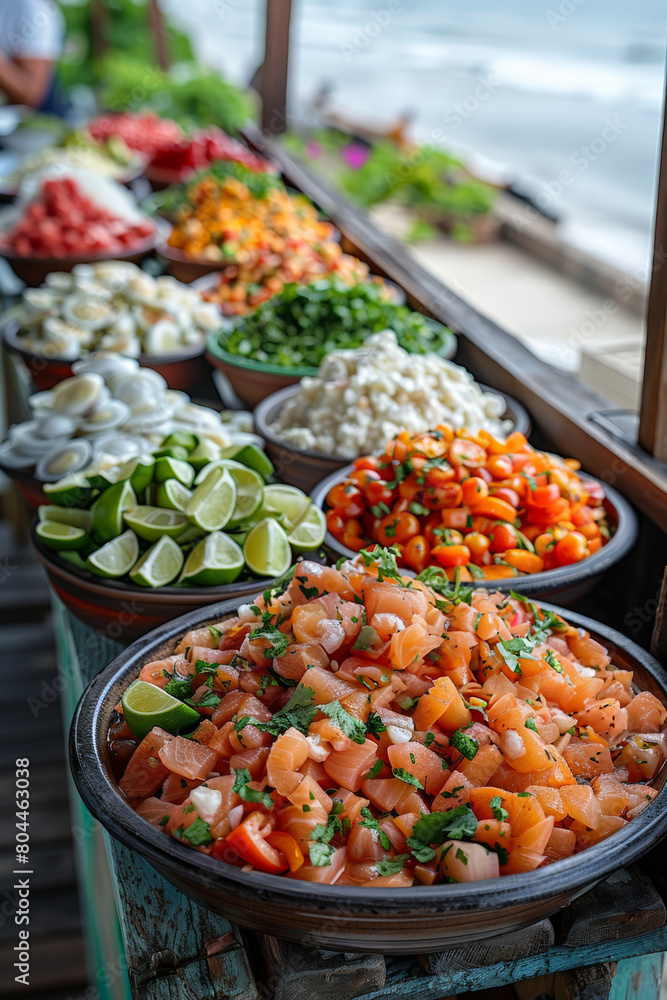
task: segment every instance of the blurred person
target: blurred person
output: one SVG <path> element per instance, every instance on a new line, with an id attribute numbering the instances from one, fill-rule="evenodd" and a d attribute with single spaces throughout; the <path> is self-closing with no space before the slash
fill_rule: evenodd
<path id="1" fill-rule="evenodd" d="M 64 24 L 62 14 L 55 0 L 0 0 L 0 93 L 4 98 L 4 103 L 27 105 L 41 112 L 62 114 L 64 110 L 57 91 L 56 64 L 62 51 L 64 36 Z"/>

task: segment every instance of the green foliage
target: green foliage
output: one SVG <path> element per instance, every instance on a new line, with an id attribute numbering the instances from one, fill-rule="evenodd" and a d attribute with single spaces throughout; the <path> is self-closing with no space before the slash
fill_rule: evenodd
<path id="1" fill-rule="evenodd" d="M 93 51 L 90 2 L 69 1 L 62 4 L 66 24 L 67 44 L 59 69 L 64 85 L 85 84 L 98 91 L 101 104 L 113 110 L 152 110 L 163 116 L 174 118 L 186 129 L 213 124 L 234 135 L 254 112 L 252 98 L 215 72 L 195 63 L 189 39 L 172 25 L 167 18 L 163 18 L 168 52 L 173 67 L 166 75 L 157 67 L 154 41 L 146 0 L 104 0 L 105 15 L 101 28 L 105 42 L 105 53 L 95 58 Z"/>
<path id="2" fill-rule="evenodd" d="M 440 216 L 458 219 L 452 232 L 453 237 L 464 240 L 470 238 L 470 231 L 463 220 L 486 214 L 492 210 L 496 193 L 491 186 L 470 176 L 459 159 L 444 150 L 423 146 L 408 154 L 403 153 L 391 142 L 383 141 L 375 144 L 366 163 L 358 169 L 345 166 L 338 172 L 338 183 L 351 198 L 367 209 L 392 197 L 428 219 L 435 220 Z M 414 228 L 411 239 L 427 238 L 433 233 L 422 226 Z"/>

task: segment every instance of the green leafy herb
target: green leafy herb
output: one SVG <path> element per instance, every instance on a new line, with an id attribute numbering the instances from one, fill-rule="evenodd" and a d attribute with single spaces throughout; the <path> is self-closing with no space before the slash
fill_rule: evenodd
<path id="1" fill-rule="evenodd" d="M 561 665 L 557 659 L 552 649 L 547 649 L 544 655 L 546 661 L 552 669 L 561 674 L 563 673 L 563 669 Z"/>
<path id="2" fill-rule="evenodd" d="M 231 791 L 238 793 L 241 798 L 247 802 L 259 803 L 269 810 L 273 808 L 274 803 L 269 793 L 265 791 L 260 791 L 249 787 L 249 783 L 253 780 L 249 770 L 244 768 L 235 771 L 235 780 Z"/>
<path id="3" fill-rule="evenodd" d="M 168 682 L 164 689 L 165 692 L 177 698 L 182 699 L 189 698 L 192 692 L 191 689 L 191 677 L 181 678 L 173 677 L 173 679 Z"/>
<path id="4" fill-rule="evenodd" d="M 368 807 L 362 807 L 361 812 L 363 819 L 359 821 L 359 826 L 367 828 L 371 830 L 377 835 L 375 838 L 386 851 L 390 850 L 391 844 L 388 837 L 380 828 L 379 823 L 373 816 Z"/>
<path id="5" fill-rule="evenodd" d="M 206 846 L 214 841 L 209 824 L 199 817 L 187 828 L 180 827 L 175 832 L 180 840 L 185 840 L 194 846 Z"/>
<path id="6" fill-rule="evenodd" d="M 318 596 L 319 590 L 317 586 L 307 587 L 308 579 L 306 576 L 296 576 L 297 581 L 299 581 L 299 588 L 307 601 Z"/>
<path id="7" fill-rule="evenodd" d="M 191 699 L 185 699 L 185 703 L 193 707 L 198 708 L 211 707 L 215 708 L 221 700 L 220 696 L 210 689 L 196 702 Z"/>
<path id="8" fill-rule="evenodd" d="M 437 593 L 441 594 L 449 604 L 470 603 L 473 592 L 473 587 L 461 586 L 460 577 L 456 578 L 453 585 L 442 569 L 430 565 L 415 578 Z"/>
<path id="9" fill-rule="evenodd" d="M 424 744 L 427 748 L 431 746 L 435 739 L 435 735 L 432 731 L 428 731 L 426 735 L 424 742 Z"/>
<path id="10" fill-rule="evenodd" d="M 533 718 L 527 718 L 524 724 L 525 728 L 527 728 L 537 733 L 538 732 L 537 727 Z"/>
<path id="11" fill-rule="evenodd" d="M 376 866 L 378 873 L 382 876 L 390 876 L 402 871 L 409 856 L 408 854 L 402 854 L 391 858 L 387 857 L 376 862 Z"/>
<path id="12" fill-rule="evenodd" d="M 237 720 L 235 727 L 237 733 L 247 725 L 251 724 L 262 731 L 267 732 L 274 736 L 278 736 L 293 727 L 306 736 L 309 728 L 317 713 L 318 706 L 313 705 L 314 693 L 313 689 L 299 684 L 285 706 L 274 714 L 269 721 L 261 721 L 251 716 L 244 716 Z"/>
<path id="13" fill-rule="evenodd" d="M 383 764 L 382 760 L 377 760 L 373 765 L 366 776 L 371 779 L 375 778 L 380 772 L 382 770 Z"/>
<path id="14" fill-rule="evenodd" d="M 502 806 L 502 801 L 500 796 L 493 796 L 489 802 L 489 806 L 494 816 L 494 818 L 500 822 L 505 822 L 508 820 L 509 814 Z"/>
<path id="15" fill-rule="evenodd" d="M 223 633 L 219 629 L 212 625 L 208 625 L 209 631 L 214 640 L 219 641 Z"/>
<path id="16" fill-rule="evenodd" d="M 375 735 L 379 735 L 384 732 L 386 732 L 386 726 L 378 713 L 372 711 L 369 715 L 366 725 L 367 731 Z"/>
<path id="17" fill-rule="evenodd" d="M 466 735 L 461 729 L 454 731 L 450 739 L 450 745 L 454 747 L 464 757 L 469 760 L 473 760 L 479 749 L 479 745 L 478 741 L 471 737 Z"/>
<path id="18" fill-rule="evenodd" d="M 248 637 L 250 639 L 264 639 L 268 640 L 270 644 L 264 651 L 264 656 L 267 660 L 282 656 L 286 651 L 289 643 L 289 639 L 287 635 L 279 630 L 275 625 L 269 624 L 265 624 L 251 630 Z"/>
<path id="19" fill-rule="evenodd" d="M 506 865 L 509 860 L 509 855 L 508 850 L 496 842 L 493 849 L 498 856 L 500 865 Z"/>
<path id="20" fill-rule="evenodd" d="M 309 851 L 310 863 L 314 866 L 320 867 L 329 866 L 331 863 L 331 858 L 334 849 L 328 844 L 316 842 L 309 845 Z"/>
<path id="21" fill-rule="evenodd" d="M 398 570 L 397 561 L 397 557 L 400 553 L 396 546 L 392 546 L 387 548 L 377 548 L 373 550 L 363 549 L 359 553 L 365 565 L 369 566 L 375 563 L 378 567 L 378 581 L 391 580 L 401 583 L 401 576 Z"/>
<path id="22" fill-rule="evenodd" d="M 372 648 L 380 642 L 379 635 L 374 627 L 367 625 L 363 625 L 355 642 L 351 648 L 356 651 L 366 651 Z"/>
<path id="23" fill-rule="evenodd" d="M 409 504 L 409 511 L 417 516 L 427 516 L 432 513 L 430 509 L 417 501 L 414 501 Z"/>
<path id="24" fill-rule="evenodd" d="M 469 803 L 466 804 L 444 812 L 435 812 L 424 816 L 414 824 L 412 834 L 407 843 L 416 859 L 423 862 L 431 861 L 436 856 L 431 844 L 441 845 L 446 839 L 463 840 L 472 840 L 477 830 L 477 819 Z"/>
<path id="25" fill-rule="evenodd" d="M 468 855 L 460 848 L 456 850 L 455 858 L 467 866 L 468 862 Z"/>
<path id="26" fill-rule="evenodd" d="M 366 727 L 363 721 L 354 717 L 341 706 L 340 702 L 336 700 L 328 704 L 319 706 L 320 710 L 347 736 L 358 744 L 364 744 L 366 737 Z"/>
<path id="27" fill-rule="evenodd" d="M 406 770 L 402 768 L 393 768 L 392 770 L 393 776 L 403 781 L 420 789 L 423 789 L 423 786 L 416 777 Z"/>

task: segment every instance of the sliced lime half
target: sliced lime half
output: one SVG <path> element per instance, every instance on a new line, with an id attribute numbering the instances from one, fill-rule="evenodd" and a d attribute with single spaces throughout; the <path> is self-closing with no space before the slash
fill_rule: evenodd
<path id="1" fill-rule="evenodd" d="M 111 486 L 96 499 L 92 507 L 92 532 L 95 539 L 102 542 L 107 541 L 121 534 L 123 530 L 123 511 L 127 508 L 136 505 L 137 499 L 129 480 L 124 480 Z"/>
<path id="2" fill-rule="evenodd" d="M 127 689 L 121 699 L 124 717 L 135 736 L 141 740 L 156 726 L 175 735 L 192 728 L 200 721 L 199 712 L 175 698 L 156 685 L 136 679 Z"/>
<path id="3" fill-rule="evenodd" d="M 40 522 L 51 521 L 82 528 L 86 531 L 90 531 L 92 520 L 92 515 L 90 511 L 85 509 L 61 507 L 52 504 L 38 506 L 38 514 Z"/>
<path id="4" fill-rule="evenodd" d="M 235 483 L 228 470 L 219 467 L 213 469 L 195 490 L 185 512 L 192 523 L 206 531 L 214 531 L 222 529 L 229 521 L 235 508 L 237 492 Z"/>
<path id="5" fill-rule="evenodd" d="M 325 539 L 327 528 L 326 518 L 322 510 L 314 504 L 311 503 L 303 516 L 289 534 L 288 539 L 293 551 L 300 553 L 310 551 L 321 545 Z"/>
<path id="6" fill-rule="evenodd" d="M 123 515 L 126 524 L 140 537 L 151 542 L 158 540 L 161 536 L 166 535 L 176 537 L 184 531 L 188 524 L 188 519 L 182 512 L 148 505 L 136 505 L 125 510 Z"/>
<path id="7" fill-rule="evenodd" d="M 139 556 L 139 546 L 137 537 L 132 530 L 127 530 L 101 547 L 95 552 L 88 556 L 87 563 L 90 570 L 98 575 L 106 577 L 121 577 L 129 573 Z"/>
<path id="8" fill-rule="evenodd" d="M 253 527 L 246 537 L 243 548 L 243 554 L 248 568 L 254 573 L 260 576 L 275 577 L 283 575 L 289 568 L 291 564 L 291 550 L 287 535 L 279 523 L 274 518 L 265 518 Z"/>
<path id="9" fill-rule="evenodd" d="M 180 580 L 194 585 L 217 586 L 232 583 L 244 569 L 244 561 L 242 549 L 227 535 L 216 530 L 204 538 L 193 548 L 186 561 Z"/>
<path id="10" fill-rule="evenodd" d="M 265 487 L 262 511 L 263 516 L 278 517 L 288 534 L 303 516 L 311 503 L 310 498 L 301 490 L 293 486 L 281 484 L 274 484 Z"/>
<path id="11" fill-rule="evenodd" d="M 88 534 L 83 528 L 55 521 L 43 521 L 38 524 L 36 530 L 37 537 L 49 548 L 57 550 L 77 550 L 86 547 L 90 541 Z"/>
<path id="12" fill-rule="evenodd" d="M 148 587 L 161 587 L 166 586 L 174 580 L 180 572 L 183 565 L 184 555 L 178 544 L 169 536 L 163 535 L 138 561 L 131 570 L 130 577 L 135 584 Z"/>

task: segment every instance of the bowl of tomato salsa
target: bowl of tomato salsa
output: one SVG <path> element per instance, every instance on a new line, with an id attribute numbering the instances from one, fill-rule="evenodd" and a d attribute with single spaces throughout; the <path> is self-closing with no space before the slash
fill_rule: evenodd
<path id="1" fill-rule="evenodd" d="M 324 478 L 313 490 L 312 498 L 326 513 L 328 530 L 326 543 L 336 555 L 349 557 L 368 545 L 395 546 L 399 565 L 418 574 L 436 569 L 466 584 L 553 598 L 568 605 L 590 591 L 604 573 L 626 555 L 637 538 L 637 520 L 629 503 L 612 487 L 579 470 L 579 462 L 535 450 L 520 431 L 512 433 L 502 442 L 485 433 L 473 434 L 443 425 L 431 433 L 411 436 L 406 431 L 389 443 L 383 455 L 367 455 Z"/>

